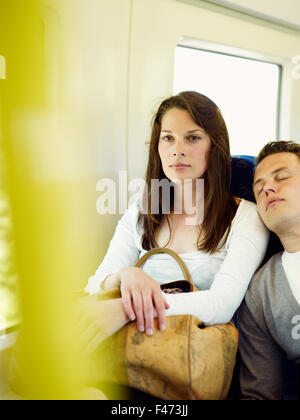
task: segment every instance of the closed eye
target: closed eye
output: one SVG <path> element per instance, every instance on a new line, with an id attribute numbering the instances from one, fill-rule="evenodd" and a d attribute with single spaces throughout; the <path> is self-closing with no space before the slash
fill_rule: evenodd
<path id="1" fill-rule="evenodd" d="M 284 174 L 285 175 L 280 175 L 276 176 L 275 180 L 278 182 L 284 181 L 290 178 L 290 175 Z M 258 184 L 256 192 L 256 193 L 258 197 L 263 190 L 263 186 Z"/>
<path id="2" fill-rule="evenodd" d="M 279 181 L 283 181 L 289 178 L 290 178 L 290 176 L 284 175 L 285 176 L 281 176 L 276 179 Z"/>

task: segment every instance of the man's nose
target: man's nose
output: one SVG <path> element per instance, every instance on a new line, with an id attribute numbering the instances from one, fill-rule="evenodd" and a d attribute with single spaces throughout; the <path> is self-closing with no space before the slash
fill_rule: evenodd
<path id="1" fill-rule="evenodd" d="M 266 182 L 263 188 L 264 191 L 267 195 L 271 193 L 276 193 L 277 191 L 277 186 L 275 182 L 270 180 Z"/>

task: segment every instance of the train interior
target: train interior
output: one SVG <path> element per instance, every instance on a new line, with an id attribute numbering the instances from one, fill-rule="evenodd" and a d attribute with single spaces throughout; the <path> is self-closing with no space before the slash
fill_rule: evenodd
<path id="1" fill-rule="evenodd" d="M 0 5 L 0 136 L 2 148 L 0 152 L 0 377 L 0 399 L 23 399 L 9 388 L 9 373 L 11 357 L 21 324 L 26 320 L 28 337 L 34 348 L 44 348 L 48 363 L 33 352 L 27 354 L 26 382 L 37 399 L 51 398 L 58 377 L 64 387 L 70 387 L 74 373 L 66 363 L 67 349 L 61 347 L 61 331 L 58 339 L 53 332 L 58 325 L 66 329 L 70 320 L 62 303 L 70 289 L 81 289 L 104 256 L 120 215 L 114 212 L 98 215 L 96 204 L 101 190 L 96 188 L 100 179 L 109 179 L 118 185 L 118 199 L 129 199 L 134 191 L 127 188 L 130 181 L 143 178 L 147 161 L 151 118 L 162 98 L 186 90 L 196 90 L 212 98 L 219 106 L 227 123 L 231 143 L 232 165 L 231 191 L 239 197 L 253 201 L 252 180 L 255 157 L 267 141 L 288 140 L 300 141 L 300 4 L 298 0 L 112 0 L 29 0 L 25 2 L 18 0 Z M 284 400 L 299 400 L 299 372 L 294 364 L 287 360 L 284 381 Z M 272 235 L 265 260 L 283 248 L 277 238 Z M 121 170 L 126 174 L 127 182 L 124 195 L 118 183 Z M 50 346 L 41 332 L 49 330 Z M 61 379 L 68 371 L 72 371 L 69 380 Z M 66 397 L 63 389 L 59 395 Z"/>

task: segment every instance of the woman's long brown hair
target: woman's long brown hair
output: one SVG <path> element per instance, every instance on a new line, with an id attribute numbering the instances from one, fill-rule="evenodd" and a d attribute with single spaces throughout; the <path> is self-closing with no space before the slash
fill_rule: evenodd
<path id="1" fill-rule="evenodd" d="M 153 118 L 148 163 L 145 177 L 147 186 L 143 198 L 148 204 L 148 211 L 146 215 L 140 211 L 137 222 L 143 229 L 142 245 L 145 250 L 149 250 L 158 246 L 155 239 L 155 232 L 162 222 L 164 215 L 162 209 L 162 193 L 157 197 L 151 197 L 151 179 L 167 179 L 162 168 L 161 160 L 158 151 L 158 144 L 160 136 L 162 118 L 168 110 L 176 108 L 188 111 L 196 124 L 203 128 L 210 138 L 211 142 L 207 169 L 204 175 L 204 217 L 202 225 L 198 227 L 199 231 L 197 246 L 198 250 L 202 250 L 209 253 L 215 252 L 223 246 L 229 233 L 231 224 L 237 209 L 237 205 L 234 198 L 229 191 L 231 172 L 231 160 L 228 131 L 220 110 L 212 100 L 202 94 L 192 91 L 187 91 L 171 97 L 163 101 Z M 156 198 L 159 202 L 159 214 L 151 214 L 150 205 Z M 171 209 L 175 199 L 171 192 L 170 201 Z M 169 229 L 170 225 L 168 220 Z"/>

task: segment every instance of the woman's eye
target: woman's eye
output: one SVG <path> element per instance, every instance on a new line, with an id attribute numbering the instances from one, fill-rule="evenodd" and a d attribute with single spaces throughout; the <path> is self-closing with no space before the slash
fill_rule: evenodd
<path id="1" fill-rule="evenodd" d="M 190 137 L 189 135 L 189 140 L 194 141 L 196 141 L 200 139 L 200 137 L 199 136 L 191 135 Z"/>
<path id="2" fill-rule="evenodd" d="M 166 141 L 168 141 L 172 140 L 172 136 L 166 135 L 167 136 L 163 136 L 162 139 Z"/>

